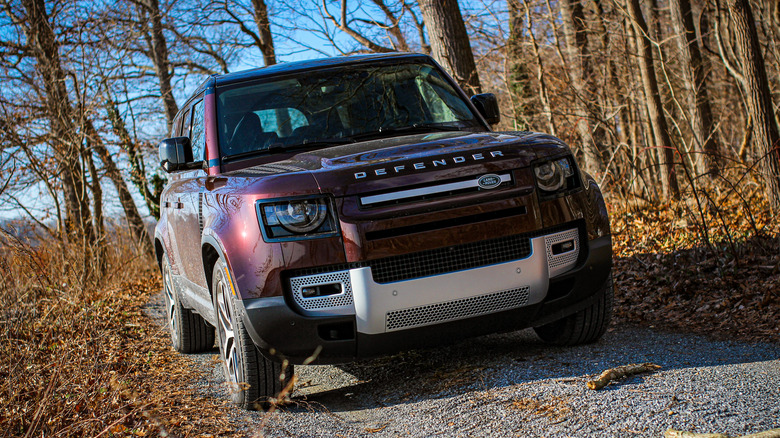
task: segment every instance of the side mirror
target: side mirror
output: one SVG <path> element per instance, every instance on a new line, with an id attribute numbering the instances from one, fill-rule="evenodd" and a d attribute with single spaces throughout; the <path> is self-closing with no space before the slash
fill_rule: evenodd
<path id="1" fill-rule="evenodd" d="M 494 125 L 500 122 L 500 112 L 496 96 L 491 93 L 484 93 L 482 94 L 475 95 L 470 98 L 471 101 L 480 113 L 489 124 Z"/>
<path id="2" fill-rule="evenodd" d="M 162 141 L 159 145 L 159 153 L 160 165 L 165 171 L 169 173 L 174 171 L 188 168 L 187 164 L 193 162 L 193 154 L 189 137 L 174 137 Z"/>

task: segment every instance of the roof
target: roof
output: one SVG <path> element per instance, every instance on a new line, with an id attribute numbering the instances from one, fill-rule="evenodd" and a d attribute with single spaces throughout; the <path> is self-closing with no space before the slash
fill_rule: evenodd
<path id="1" fill-rule="evenodd" d="M 218 86 L 245 81 L 264 77 L 280 75 L 308 70 L 339 66 L 397 59 L 400 60 L 410 60 L 431 61 L 430 57 L 426 55 L 414 53 L 383 53 L 381 54 L 371 54 L 333 57 L 317 59 L 281 63 L 263 67 L 231 73 L 213 76 Z"/>

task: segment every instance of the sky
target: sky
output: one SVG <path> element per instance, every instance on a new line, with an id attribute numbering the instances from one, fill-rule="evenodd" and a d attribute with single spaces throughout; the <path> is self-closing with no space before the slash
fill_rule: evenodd
<path id="1" fill-rule="evenodd" d="M 324 20 L 317 9 L 322 4 L 319 0 L 268 0 L 278 62 L 285 62 L 333 56 L 363 48 L 356 41 Z M 40 217 L 44 217 L 53 203 L 49 195 L 38 186 L 17 195 L 30 209 L 39 211 Z M 259 48 L 250 47 L 237 52 L 229 64 L 230 71 L 238 71 L 263 66 L 263 61 Z M 175 78 L 175 96 L 179 104 L 183 103 L 186 99 L 207 76 L 200 74 L 189 74 Z M 463 14 L 491 15 L 485 9 L 498 10 L 506 7 L 504 1 L 484 0 L 459 0 Z M 368 20 L 382 15 L 369 0 L 350 0 L 350 17 Z M 104 202 L 107 216 L 121 216 L 122 212 L 113 186 L 107 178 L 103 180 Z M 164 118 L 159 116 L 157 123 L 146 122 L 138 128 L 142 135 L 155 142 L 166 136 Z M 9 208 L 0 204 L 0 220 L 24 217 L 24 212 Z M 409 20 L 410 16 L 406 12 L 402 26 L 406 26 L 405 33 L 414 39 L 416 34 Z M 136 202 L 143 215 L 148 215 L 145 204 L 133 186 Z M 329 10 L 334 16 L 339 17 L 339 1 L 329 0 Z M 7 41 L 9 30 L 7 26 L 0 26 L 0 37 Z M 389 47 L 389 40 L 374 35 L 374 41 Z M 123 153 L 115 156 L 120 166 L 127 166 Z M 147 166 L 154 169 L 156 157 L 151 155 L 147 160 Z M 6 168 L 0 172 L 0 179 L 11 170 Z M 292 1 L 294 8 L 283 3 Z M 352 26 L 357 27 L 360 23 L 354 22 Z M 329 38 L 339 47 L 334 47 Z M 160 115 L 162 116 L 162 105 L 160 105 Z M 5 92 L 0 87 L 0 94 Z"/>

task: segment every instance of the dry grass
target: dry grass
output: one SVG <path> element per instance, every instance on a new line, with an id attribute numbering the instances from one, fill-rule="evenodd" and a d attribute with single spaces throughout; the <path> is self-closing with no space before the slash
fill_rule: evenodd
<path id="1" fill-rule="evenodd" d="M 107 246 L 101 275 L 78 245 L 43 240 L 33 246 L 4 232 L 0 239 L 0 408 L 0 436 L 196 436 L 208 431 L 222 436 L 231 435 L 234 428 L 219 414 L 224 408 L 224 402 L 193 394 L 191 380 L 198 372 L 171 350 L 166 332 L 143 315 L 142 307 L 160 288 L 159 276 L 152 259 L 137 254 L 121 233 Z"/>

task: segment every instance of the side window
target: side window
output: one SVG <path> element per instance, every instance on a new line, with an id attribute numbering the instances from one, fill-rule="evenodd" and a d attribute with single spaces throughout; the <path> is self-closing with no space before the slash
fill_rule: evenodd
<path id="1" fill-rule="evenodd" d="M 204 122 L 204 100 L 201 100 L 193 105 L 192 116 L 191 143 L 193 151 L 193 158 L 196 162 L 205 159 L 205 145 Z"/>
<path id="2" fill-rule="evenodd" d="M 170 137 L 175 137 L 180 135 L 182 120 L 182 115 L 180 114 L 179 116 L 174 119 L 173 124 L 171 130 Z"/>
<path id="3" fill-rule="evenodd" d="M 182 118 L 182 124 L 180 132 L 179 130 L 179 135 L 189 137 L 190 135 L 191 113 L 192 112 L 188 109 L 184 114 Z"/>

